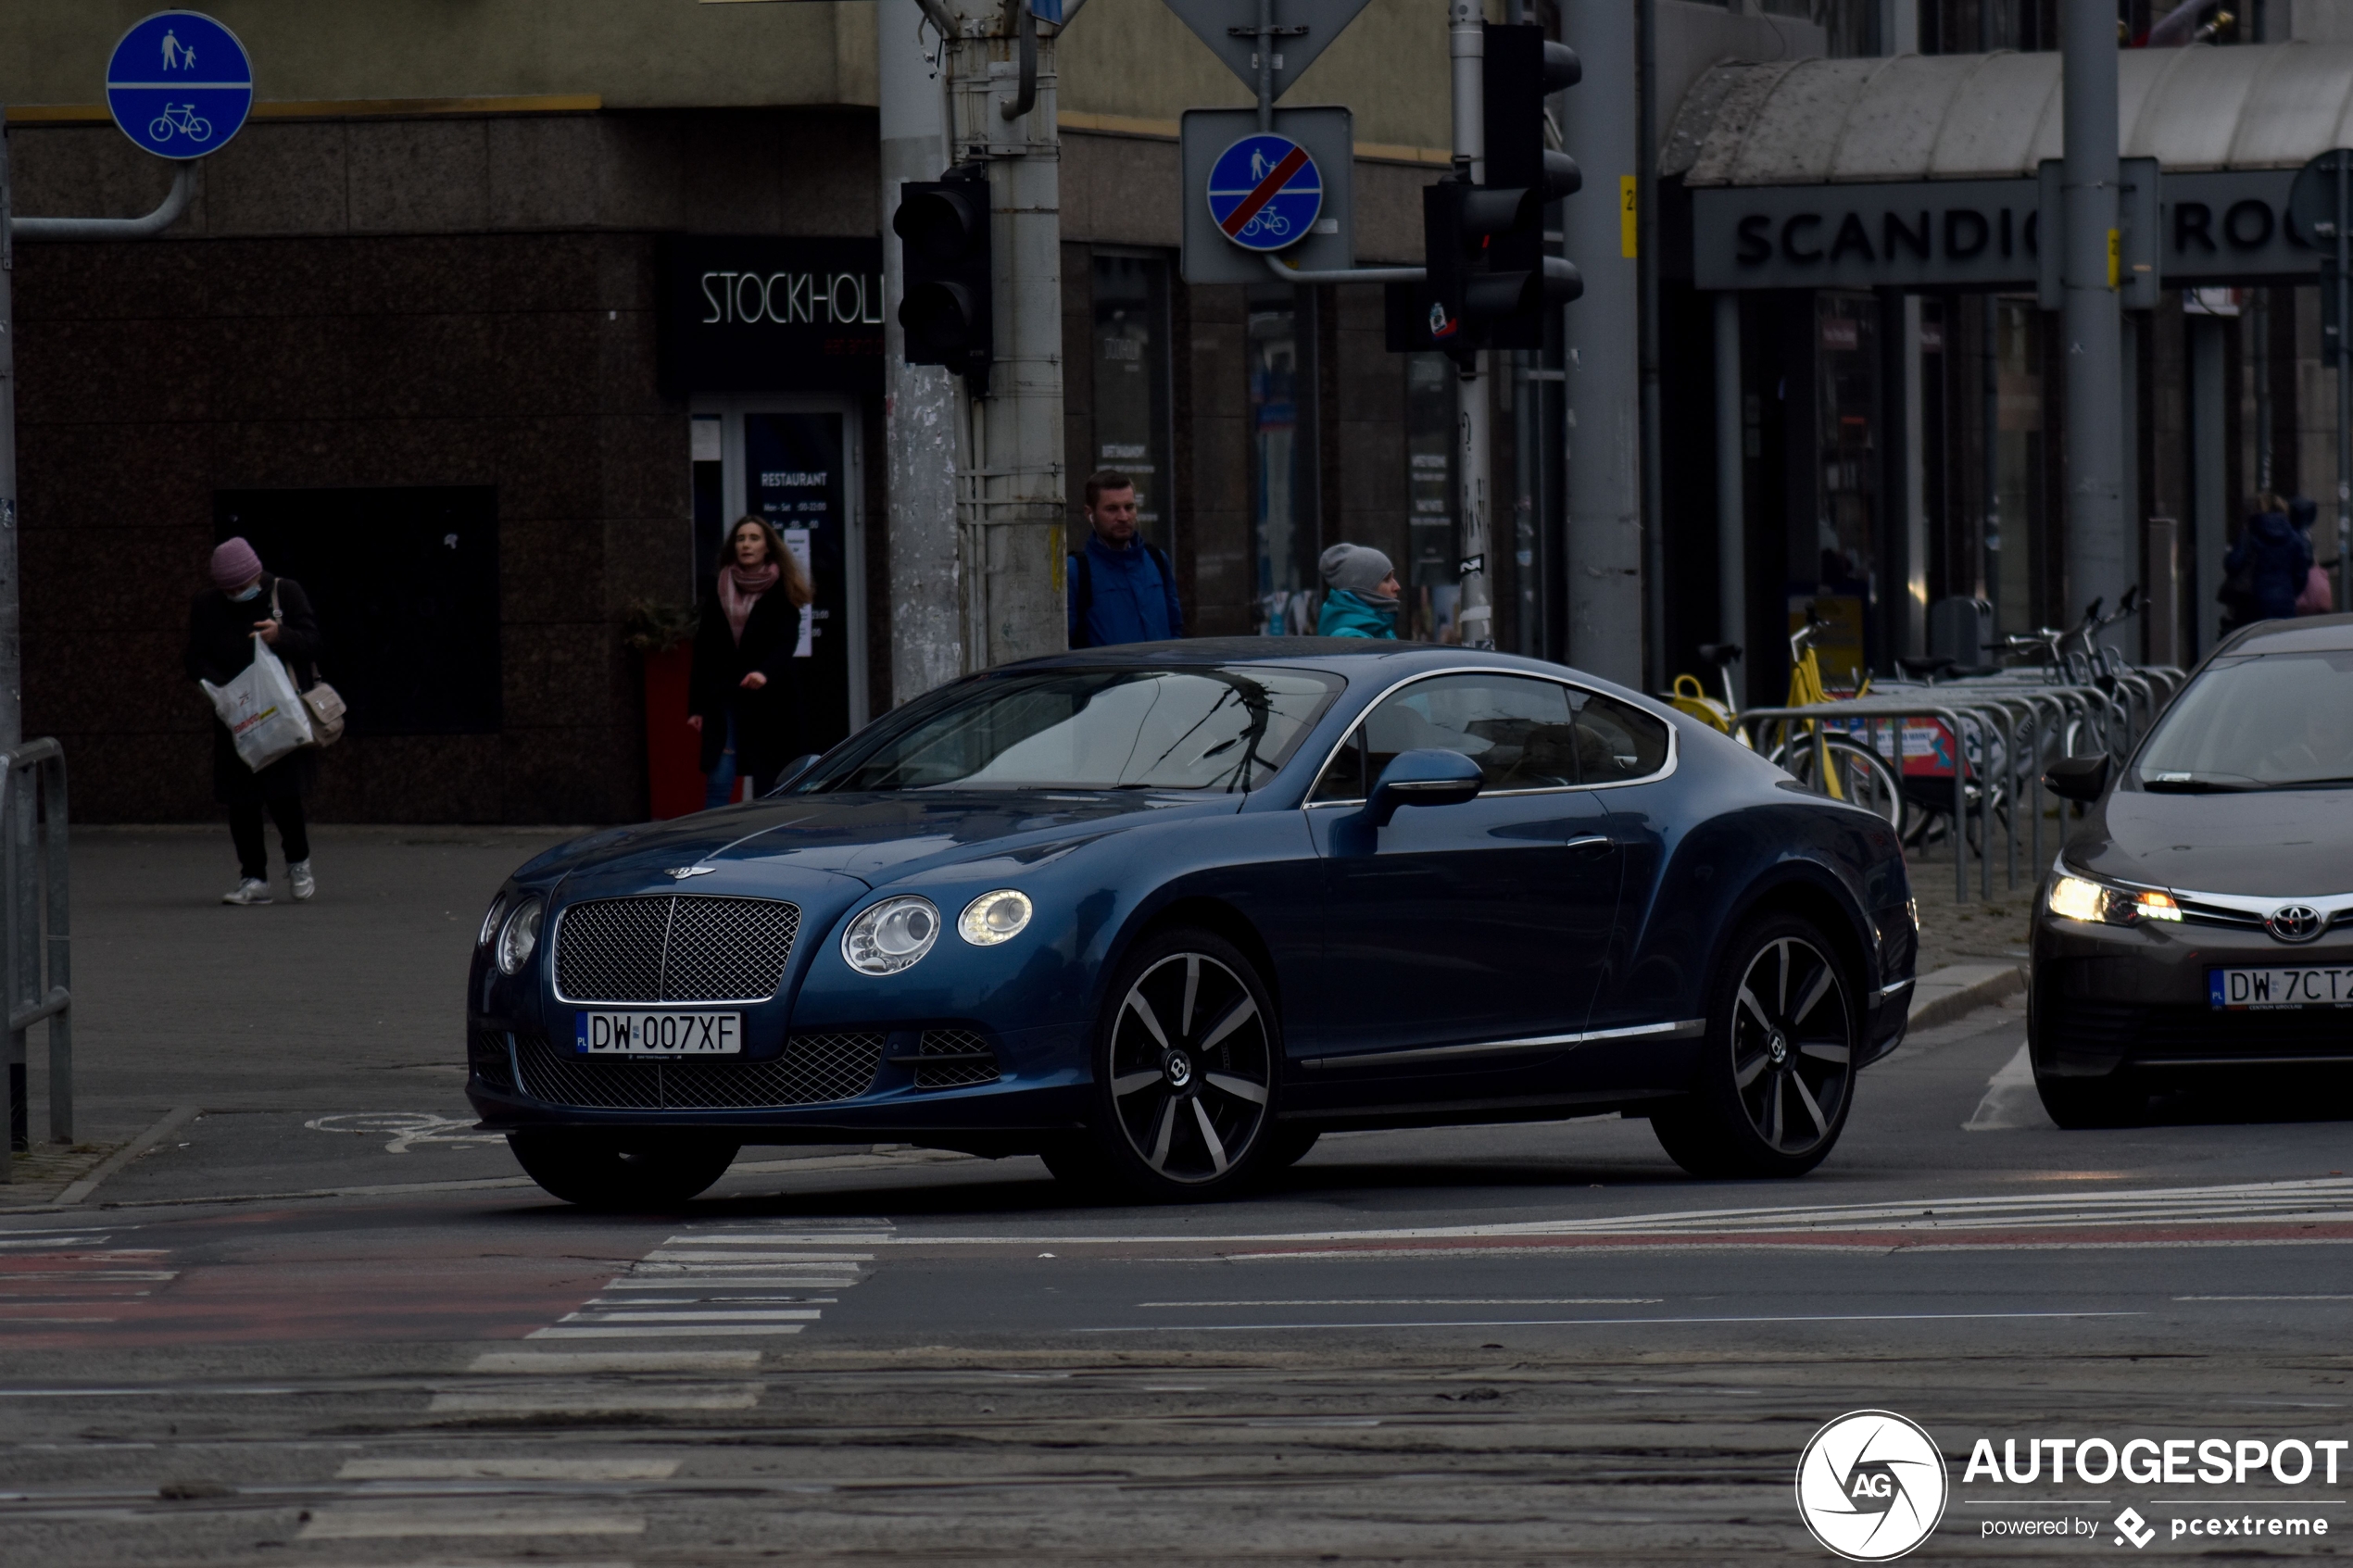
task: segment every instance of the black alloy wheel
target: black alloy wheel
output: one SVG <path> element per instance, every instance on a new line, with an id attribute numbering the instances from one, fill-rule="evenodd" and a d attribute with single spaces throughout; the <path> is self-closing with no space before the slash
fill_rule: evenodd
<path id="1" fill-rule="evenodd" d="M 1654 1128 L 1667 1154 L 1688 1172 L 1698 1176 L 1794 1176 L 1811 1170 L 1833 1148 L 1850 1108 L 1860 1022 L 1850 979 L 1836 960 L 1832 945 L 1808 922 L 1795 916 L 1769 916 L 1748 928 L 1731 946 L 1712 996 L 1698 1082 L 1688 1100 L 1653 1114 Z"/>
<path id="2" fill-rule="evenodd" d="M 509 1134 L 510 1147 L 525 1173 L 548 1194 L 570 1204 L 599 1211 L 658 1210 L 678 1207 L 705 1191 L 724 1175 L 738 1154 L 739 1145 L 686 1133 L 549 1129 Z"/>
<path id="3" fill-rule="evenodd" d="M 1151 1199 L 1183 1200 L 1222 1196 L 1241 1186 L 1268 1163 L 1280 1044 L 1268 993 L 1247 957 L 1208 931 L 1172 931 L 1146 941 L 1122 966 L 1109 993 L 1097 1047 L 1097 1113 L 1093 1120 L 1093 1159 L 1049 1160 L 1058 1174 L 1100 1169 L 1117 1185 Z"/>

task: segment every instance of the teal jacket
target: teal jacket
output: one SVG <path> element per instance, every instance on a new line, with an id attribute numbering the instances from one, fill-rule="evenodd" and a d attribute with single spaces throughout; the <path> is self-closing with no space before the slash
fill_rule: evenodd
<path id="1" fill-rule="evenodd" d="M 1318 635 L 1396 640 L 1394 609 L 1379 609 L 1350 591 L 1334 589 L 1326 596 L 1319 615 L 1317 629 Z"/>

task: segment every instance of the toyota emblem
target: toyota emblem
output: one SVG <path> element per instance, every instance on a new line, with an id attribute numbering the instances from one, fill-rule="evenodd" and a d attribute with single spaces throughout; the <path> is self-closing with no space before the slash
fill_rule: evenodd
<path id="1" fill-rule="evenodd" d="M 2284 942 L 2298 943 L 2312 940 L 2321 934 L 2326 922 L 2318 910 L 2309 905 L 2294 904 L 2281 907 L 2271 913 L 2265 920 L 2266 929 L 2276 938 Z"/>

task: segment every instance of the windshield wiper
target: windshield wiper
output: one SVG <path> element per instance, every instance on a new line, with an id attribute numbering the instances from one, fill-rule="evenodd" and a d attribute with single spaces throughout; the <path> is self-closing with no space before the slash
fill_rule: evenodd
<path id="1" fill-rule="evenodd" d="M 2253 791 L 2265 787 L 2260 782 L 2244 775 L 2219 773 L 2200 774 L 2176 771 L 2165 771 L 2153 773 L 2143 773 L 2141 780 L 2142 787 L 2147 791 L 2162 793 L 2200 793 Z"/>
<path id="2" fill-rule="evenodd" d="M 2322 777 L 2289 779 L 2273 782 L 2269 787 L 2275 789 L 2353 785 L 2353 776 L 2324 776 Z"/>

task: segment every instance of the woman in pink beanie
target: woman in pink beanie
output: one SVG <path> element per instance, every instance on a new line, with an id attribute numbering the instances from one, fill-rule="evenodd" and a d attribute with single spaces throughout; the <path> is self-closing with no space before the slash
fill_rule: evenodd
<path id="1" fill-rule="evenodd" d="M 311 602 L 297 582 L 268 573 L 253 546 L 240 536 L 218 545 L 210 558 L 211 587 L 196 594 L 192 608 L 186 669 L 190 678 L 223 685 L 253 663 L 255 635 L 271 647 L 302 689 L 314 684 L 321 637 Z M 213 727 L 215 797 L 229 808 L 231 830 L 241 865 L 241 884 L 222 898 L 223 904 L 256 905 L 272 902 L 264 829 L 265 813 L 277 823 L 294 899 L 308 900 L 316 891 L 302 802 L 315 772 L 314 752 L 307 746 L 256 772 L 238 757 L 229 730 L 216 718 Z"/>

